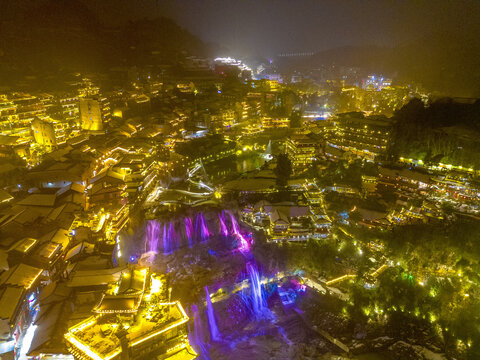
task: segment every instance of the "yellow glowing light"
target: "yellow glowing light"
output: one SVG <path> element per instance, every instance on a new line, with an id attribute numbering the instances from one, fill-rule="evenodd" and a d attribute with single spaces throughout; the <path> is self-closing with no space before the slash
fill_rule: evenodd
<path id="1" fill-rule="evenodd" d="M 79 341 L 71 335 L 67 333 L 65 336 L 66 339 L 90 357 L 95 360 L 103 360 L 103 358 L 101 357 L 90 349 L 90 348 Z"/>
<path id="2" fill-rule="evenodd" d="M 50 253 L 50 254 L 46 257 L 51 258 L 53 255 L 57 250 L 60 246 L 60 244 L 56 244 L 58 245 L 52 249 Z"/>
<path id="3" fill-rule="evenodd" d="M 356 277 L 356 275 L 344 275 L 342 276 L 331 280 L 326 282 L 327 287 L 328 286 L 337 282 L 347 279 L 352 279 Z"/>
<path id="4" fill-rule="evenodd" d="M 150 293 L 153 294 L 157 294 L 161 292 L 162 286 L 161 280 L 156 277 L 151 276 L 151 288 Z"/>
<path id="5" fill-rule="evenodd" d="M 26 288 L 26 290 L 30 289 L 30 288 L 35 282 L 42 272 L 43 270 L 40 269 L 39 271 L 34 278 Z"/>
<path id="6" fill-rule="evenodd" d="M 28 252 L 28 251 L 33 245 L 37 243 L 37 240 L 30 238 L 28 239 L 29 243 L 28 244 L 23 251 L 24 253 Z"/>
<path id="7" fill-rule="evenodd" d="M 99 222 L 97 227 L 96 232 L 98 232 L 102 229 L 104 224 L 106 220 L 106 216 L 107 215 L 103 214 Z"/>

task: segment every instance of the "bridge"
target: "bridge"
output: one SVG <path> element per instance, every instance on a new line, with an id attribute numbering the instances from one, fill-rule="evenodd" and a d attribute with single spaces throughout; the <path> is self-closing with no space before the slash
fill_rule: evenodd
<path id="1" fill-rule="evenodd" d="M 199 160 L 192 165 L 192 167 L 187 170 L 187 179 L 177 188 L 161 187 L 163 186 L 158 185 L 153 189 L 147 197 L 143 205 L 144 209 L 152 208 L 159 205 L 182 204 L 180 205 L 196 206 L 213 202 L 215 204 L 216 193 L 204 167 L 202 162 Z M 190 189 L 191 186 L 196 189 Z"/>

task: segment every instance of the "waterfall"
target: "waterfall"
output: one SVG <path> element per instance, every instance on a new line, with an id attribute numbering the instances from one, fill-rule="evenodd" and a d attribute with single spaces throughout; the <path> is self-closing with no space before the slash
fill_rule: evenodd
<path id="1" fill-rule="evenodd" d="M 221 227 L 221 231 L 224 236 L 228 236 L 228 229 L 225 222 L 225 214 L 223 210 L 220 214 L 219 212 L 219 219 Z"/>
<path id="2" fill-rule="evenodd" d="M 163 232 L 163 251 L 164 255 L 170 254 L 169 253 L 168 234 L 167 225 L 168 224 L 164 223 Z"/>
<path id="3" fill-rule="evenodd" d="M 172 252 L 179 248 L 178 244 L 177 237 L 174 224 L 175 223 L 171 222 L 169 224 L 168 233 L 169 247 L 169 251 Z"/>
<path id="4" fill-rule="evenodd" d="M 160 235 L 160 224 L 155 220 L 150 220 L 147 224 L 146 236 L 145 247 L 145 251 L 147 252 L 151 252 L 157 254 L 158 252 L 158 242 Z"/>
<path id="5" fill-rule="evenodd" d="M 257 266 L 254 261 L 249 261 L 246 265 L 247 272 L 250 282 L 250 299 L 253 313 L 255 317 L 260 318 L 265 316 L 269 311 L 263 291 L 260 277 Z"/>
<path id="6" fill-rule="evenodd" d="M 205 218 L 203 214 L 204 213 L 200 213 L 200 225 L 201 237 L 201 241 L 203 242 L 208 240 L 210 235 Z"/>
<path id="7" fill-rule="evenodd" d="M 232 233 L 237 237 L 240 242 L 239 250 L 244 253 L 249 252 L 250 250 L 250 246 L 248 242 L 241 233 L 239 229 L 238 221 L 237 220 L 232 212 L 228 211 L 230 218 L 232 226 Z"/>
<path id="8" fill-rule="evenodd" d="M 209 354 L 208 349 L 204 341 L 203 327 L 200 315 L 198 309 L 196 305 L 192 305 L 192 313 L 194 320 L 194 329 L 193 333 L 194 334 L 190 333 L 189 339 L 191 343 L 194 347 L 197 352 L 201 355 L 204 360 L 209 360 Z"/>
<path id="9" fill-rule="evenodd" d="M 193 245 L 193 237 L 192 239 L 193 233 L 193 226 L 192 221 L 190 217 L 186 217 L 184 221 L 185 223 L 185 232 L 188 242 L 189 247 L 191 248 Z"/>
<path id="10" fill-rule="evenodd" d="M 212 341 L 217 341 L 221 338 L 220 337 L 219 331 L 216 323 L 214 310 L 212 304 L 211 299 L 209 293 L 208 286 L 205 286 L 206 296 L 207 310 L 208 322 L 209 320 L 210 336 Z"/>

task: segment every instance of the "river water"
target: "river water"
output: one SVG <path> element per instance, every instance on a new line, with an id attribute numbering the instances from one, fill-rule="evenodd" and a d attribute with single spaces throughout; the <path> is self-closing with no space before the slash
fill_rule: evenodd
<path id="1" fill-rule="evenodd" d="M 204 166 L 208 175 L 214 184 L 223 182 L 226 179 L 232 178 L 250 171 L 260 168 L 265 162 L 264 158 L 258 152 L 252 152 L 248 154 L 221 160 L 214 163 L 207 164 Z"/>

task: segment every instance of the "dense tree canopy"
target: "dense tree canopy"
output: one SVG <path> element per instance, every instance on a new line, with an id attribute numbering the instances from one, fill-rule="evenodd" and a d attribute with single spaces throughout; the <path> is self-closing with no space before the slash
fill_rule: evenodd
<path id="1" fill-rule="evenodd" d="M 393 140 L 389 145 L 389 152 L 391 156 L 419 159 L 427 163 L 444 163 L 467 167 L 480 168 L 480 143 L 479 139 L 480 129 L 480 101 L 476 100 L 473 104 L 456 102 L 451 99 L 439 99 L 426 106 L 420 99 L 413 99 L 394 114 L 395 123 L 393 134 Z"/>
<path id="2" fill-rule="evenodd" d="M 277 185 L 280 187 L 286 187 L 292 173 L 292 168 L 291 161 L 286 154 L 279 154 L 277 157 L 277 165 L 275 169 L 274 168 L 274 172 L 277 177 Z"/>

